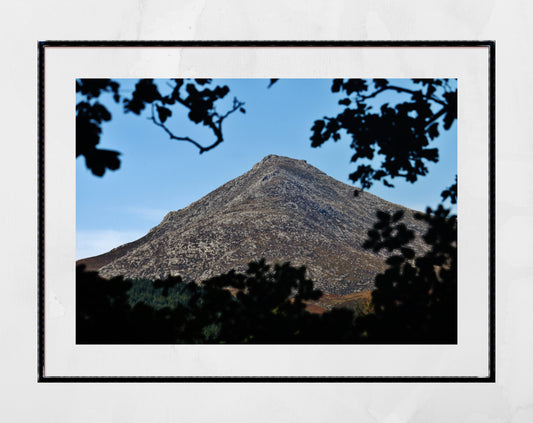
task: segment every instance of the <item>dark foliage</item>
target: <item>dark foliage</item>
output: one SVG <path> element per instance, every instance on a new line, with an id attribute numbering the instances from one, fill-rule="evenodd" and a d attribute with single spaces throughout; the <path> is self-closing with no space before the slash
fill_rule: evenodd
<path id="1" fill-rule="evenodd" d="M 455 183 L 446 189 L 441 193 L 442 201 L 446 201 L 448 198 L 452 204 L 456 204 L 457 200 L 457 174 L 455 178 Z"/>
<path id="2" fill-rule="evenodd" d="M 343 308 L 319 315 L 311 314 L 306 310 L 305 301 L 319 299 L 321 292 L 313 288 L 313 282 L 305 277 L 305 267 L 295 268 L 288 263 L 277 265 L 272 269 L 262 261 L 250 263 L 247 272 L 243 274 L 232 271 L 197 284 L 193 282 L 185 284 L 178 276 L 155 281 L 152 288 L 156 296 L 169 296 L 169 289 L 179 294 L 179 299 L 170 307 L 155 307 L 142 301 L 130 302 L 131 289 L 135 283 L 119 277 L 108 280 L 99 277 L 97 273 L 85 271 L 83 264 L 77 267 L 77 343 L 131 344 L 172 343 L 333 343 L 354 341 L 354 312 Z"/>
<path id="3" fill-rule="evenodd" d="M 131 281 L 118 277 L 108 280 L 100 278 L 96 272 L 87 272 L 82 265 L 77 267 L 76 292 L 76 344 L 101 344 L 174 343 L 176 329 L 172 323 L 180 317 L 180 309 L 163 308 L 157 309 L 140 302 L 131 307 L 129 303 L 128 291 L 132 285 Z"/>
<path id="4" fill-rule="evenodd" d="M 233 271 L 208 280 L 204 282 L 204 295 L 192 300 L 196 310 L 195 315 L 206 322 L 216 321 L 217 316 L 221 315 L 219 339 L 223 343 L 279 343 L 312 341 L 312 333 L 307 333 L 306 328 L 312 324 L 314 316 L 305 310 L 305 300 L 317 300 L 321 296 L 321 292 L 313 288 L 313 282 L 305 277 L 305 267 L 296 268 L 287 264 L 277 265 L 272 269 L 262 261 L 250 263 L 246 274 L 240 274 Z M 235 296 L 231 295 L 225 287 L 236 290 Z"/>
<path id="5" fill-rule="evenodd" d="M 428 208 L 425 214 L 417 214 L 417 218 L 425 221 L 429 226 L 424 238 L 430 249 L 426 254 L 417 257 L 414 250 L 407 245 L 414 236 L 402 223 L 397 223 L 399 214 L 393 216 L 383 212 L 378 216 L 378 221 L 369 233 L 369 238 L 366 242 L 366 247 L 378 251 L 385 248 L 395 253 L 387 259 L 388 269 L 376 277 L 375 283 L 376 287 L 372 294 L 373 313 L 358 318 L 357 327 L 362 339 L 374 343 L 457 343 L 457 232 L 456 217 L 441 205 L 435 210 Z"/>
<path id="6" fill-rule="evenodd" d="M 149 119 L 156 125 L 164 130 L 171 139 L 190 143 L 196 147 L 201 154 L 214 148 L 224 141 L 222 127 L 224 120 L 235 111 L 245 112 L 244 103 L 234 98 L 231 108 L 222 114 L 217 111 L 215 102 L 226 97 L 229 92 L 228 86 L 217 86 L 210 89 L 211 79 L 196 79 L 192 80 L 172 79 L 168 81 L 171 87 L 170 93 L 164 94 L 152 79 L 141 79 L 137 83 L 131 97 L 122 97 L 119 93 L 119 83 L 109 79 L 77 79 L 76 84 L 76 92 L 80 98 L 76 107 L 76 155 L 85 157 L 87 167 L 95 176 L 103 176 L 106 170 L 115 170 L 120 167 L 119 152 L 97 148 L 102 132 L 102 123 L 112 120 L 112 114 L 98 100 L 102 93 L 112 94 L 115 103 L 123 102 L 125 112 L 141 115 L 145 109 L 149 110 Z M 178 135 L 171 131 L 167 125 L 168 120 L 174 113 L 180 111 L 172 108 L 179 105 L 187 110 L 188 117 L 192 122 L 206 126 L 214 138 L 208 145 L 203 145 L 196 140 L 184 135 Z"/>
<path id="7" fill-rule="evenodd" d="M 94 175 L 102 177 L 107 169 L 114 170 L 118 169 L 120 165 L 119 153 L 115 151 L 96 148 L 100 141 L 102 123 L 110 121 L 112 117 L 108 109 L 98 102 L 100 95 L 105 92 L 112 93 L 115 101 L 117 102 L 121 99 L 118 93 L 119 84 L 109 79 L 84 79 L 76 81 L 76 92 L 85 99 L 78 102 L 76 108 L 76 157 L 84 156 L 87 168 L 91 170 Z"/>
<path id="8" fill-rule="evenodd" d="M 345 95 L 338 103 L 346 108 L 335 117 L 325 117 L 315 122 L 312 128 L 311 145 L 316 148 L 328 140 L 339 141 L 343 130 L 351 139 L 351 148 L 355 151 L 350 160 L 360 165 L 350 176 L 351 180 L 360 184 L 363 189 L 369 189 L 375 181 L 381 181 L 385 186 L 393 187 L 391 179 L 402 178 L 411 183 L 416 182 L 419 176 L 424 176 L 428 173 L 427 162 L 438 162 L 438 148 L 430 147 L 431 141 L 439 136 L 441 128 L 449 129 L 457 117 L 457 91 L 450 88 L 447 79 L 413 79 L 413 85 L 409 88 L 392 84 L 386 79 L 365 80 L 361 79 L 335 79 L 332 84 L 332 92 Z M 373 105 L 383 92 L 394 92 L 402 95 L 407 99 L 394 105 L 382 104 L 376 112 Z M 373 161 L 376 157 L 382 161 L 377 165 Z"/>

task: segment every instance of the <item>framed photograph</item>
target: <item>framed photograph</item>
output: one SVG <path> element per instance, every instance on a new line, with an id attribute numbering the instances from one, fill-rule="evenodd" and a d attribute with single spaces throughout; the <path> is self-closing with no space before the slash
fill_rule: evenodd
<path id="1" fill-rule="evenodd" d="M 494 190 L 495 184 L 495 42 L 97 42 L 51 41 L 39 43 L 39 382 L 495 382 Z"/>

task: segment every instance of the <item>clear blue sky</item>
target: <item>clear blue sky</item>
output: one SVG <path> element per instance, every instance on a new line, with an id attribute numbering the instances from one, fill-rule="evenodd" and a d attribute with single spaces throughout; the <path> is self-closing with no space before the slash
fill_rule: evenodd
<path id="1" fill-rule="evenodd" d="M 334 178 L 350 184 L 348 176 L 357 166 L 349 162 L 353 151 L 349 147 L 350 139 L 344 136 L 339 142 L 328 141 L 320 148 L 311 148 L 310 143 L 311 128 L 315 120 L 327 116 L 335 116 L 344 108 L 337 103 L 342 96 L 331 93 L 331 79 L 301 79 L 281 80 L 267 90 L 269 80 L 254 79 L 213 81 L 230 86 L 229 101 L 235 96 L 245 102 L 246 114 L 234 113 L 223 124 L 225 142 L 214 149 L 201 155 L 195 147 L 187 143 L 172 141 L 165 133 L 142 116 L 122 113 L 122 107 L 104 96 L 100 99 L 112 113 L 113 119 L 102 126 L 103 132 L 99 147 L 121 152 L 121 167 L 116 171 L 107 171 L 102 178 L 94 176 L 86 169 L 84 157 L 76 160 L 76 231 L 77 259 L 103 253 L 117 246 L 141 237 L 158 224 L 167 212 L 180 209 L 197 200 L 224 183 L 247 171 L 267 154 L 276 154 L 305 160 Z M 453 183 L 457 168 L 457 132 L 455 123 L 450 131 L 444 131 L 434 143 L 439 149 L 440 160 L 438 164 L 429 164 L 429 174 L 413 184 L 395 180 L 393 189 L 376 184 L 369 191 L 387 200 L 418 210 L 438 204 L 441 191 Z M 203 127 L 190 122 L 179 106 L 175 106 L 174 116 L 167 121 L 169 127 L 177 134 L 184 134 L 209 144 L 214 136 Z M 133 91 L 135 80 L 120 80 L 122 95 Z M 394 102 L 394 96 L 390 96 L 387 101 Z"/>

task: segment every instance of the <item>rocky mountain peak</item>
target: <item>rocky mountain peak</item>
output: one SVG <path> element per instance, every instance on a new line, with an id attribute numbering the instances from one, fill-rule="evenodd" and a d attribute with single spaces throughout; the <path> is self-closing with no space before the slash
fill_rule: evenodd
<path id="1" fill-rule="evenodd" d="M 354 187 L 335 180 L 305 161 L 271 154 L 266 156 L 249 171 L 225 184 L 183 209 L 168 213 L 160 224 L 139 240 L 116 248 L 103 255 L 81 260 L 89 269 L 96 270 L 105 278 L 123 274 L 127 277 L 152 279 L 179 274 L 186 280 L 199 281 L 234 268 L 239 271 L 244 271 L 250 261 L 264 258 L 270 263 L 290 261 L 294 265 L 306 265 L 309 275 L 325 293 L 344 294 L 371 289 L 375 275 L 384 268 L 384 256 L 363 249 L 362 244 L 374 222 L 377 210 L 394 211 L 400 208 L 406 211 L 408 225 L 421 235 L 423 229 L 420 222 L 413 219 L 411 211 L 364 192 L 357 197 L 353 196 Z"/>
<path id="2" fill-rule="evenodd" d="M 276 167 L 277 166 L 294 166 L 307 164 L 306 160 L 301 160 L 290 158 L 285 156 L 281 156 L 272 154 L 269 154 L 264 157 L 258 162 L 254 165 L 252 169 L 258 169 L 270 166 Z"/>

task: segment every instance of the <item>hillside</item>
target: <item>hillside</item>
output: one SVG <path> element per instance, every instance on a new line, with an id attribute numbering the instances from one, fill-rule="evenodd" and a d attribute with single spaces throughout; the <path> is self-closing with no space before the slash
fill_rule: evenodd
<path id="1" fill-rule="evenodd" d="M 354 187 L 338 181 L 304 161 L 269 154 L 244 174 L 230 181 L 183 209 L 169 212 L 159 224 L 138 240 L 118 247 L 104 254 L 77 261 L 86 264 L 89 270 L 98 270 L 102 276 L 107 278 L 118 275 L 134 278 L 154 279 L 179 274 L 186 280 L 200 281 L 233 268 L 243 272 L 250 261 L 264 257 L 270 263 L 290 261 L 294 265 L 306 265 L 309 276 L 324 293 L 332 295 L 344 295 L 372 289 L 374 276 L 384 268 L 384 254 L 376 254 L 361 248 L 367 232 L 373 225 L 377 210 L 392 211 L 405 209 L 405 223 L 419 235 L 423 233 L 423 224 L 412 217 L 414 212 L 365 192 L 354 198 Z M 419 240 L 415 247 L 422 248 Z"/>

